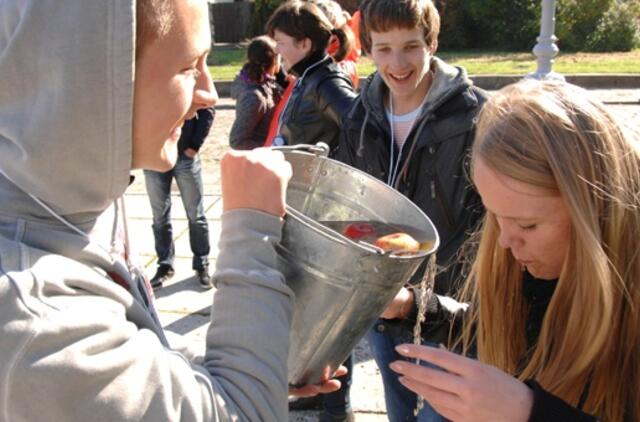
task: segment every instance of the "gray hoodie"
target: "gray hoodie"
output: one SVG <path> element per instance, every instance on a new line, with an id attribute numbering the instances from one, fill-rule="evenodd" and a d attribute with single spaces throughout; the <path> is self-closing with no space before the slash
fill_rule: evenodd
<path id="1" fill-rule="evenodd" d="M 103 214 L 124 193 L 130 177 L 134 68 L 134 0 L 3 0 L 0 4 L 0 421 L 135 421 L 286 420 L 287 408 L 287 381 L 286 367 L 292 295 L 275 266 L 274 243 L 280 239 L 282 220 L 256 211 L 238 210 L 223 215 L 222 239 L 216 272 L 217 288 L 203 362 L 198 366 L 168 346 L 154 312 L 148 288 L 131 266 L 114 252 L 112 236 L 100 236 L 99 222 L 112 215 L 114 228 L 121 213 Z"/>

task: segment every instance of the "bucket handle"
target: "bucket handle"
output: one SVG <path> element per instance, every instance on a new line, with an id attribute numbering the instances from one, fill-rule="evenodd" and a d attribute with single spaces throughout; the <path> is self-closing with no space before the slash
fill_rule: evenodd
<path id="1" fill-rule="evenodd" d="M 275 146 L 270 148 L 277 151 L 302 151 L 311 153 L 317 156 L 327 157 L 329 153 L 330 149 L 326 143 L 322 142 L 318 142 L 318 143 L 314 145 L 310 144 L 300 144 L 288 146 Z"/>
<path id="2" fill-rule="evenodd" d="M 315 220 L 310 218 L 293 208 L 287 205 L 286 207 L 287 213 L 286 217 L 296 219 L 304 224 L 310 229 L 323 235 L 328 238 L 340 243 L 344 243 L 359 247 L 364 249 L 371 253 L 382 255 L 386 254 L 384 250 L 370 243 L 360 241 L 355 242 L 347 237 L 339 234 L 328 228 Z"/>

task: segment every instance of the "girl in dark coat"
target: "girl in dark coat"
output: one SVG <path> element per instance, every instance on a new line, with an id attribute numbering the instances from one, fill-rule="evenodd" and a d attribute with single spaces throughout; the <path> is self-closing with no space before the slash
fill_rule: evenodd
<path id="1" fill-rule="evenodd" d="M 235 149 L 252 149 L 264 144 L 274 109 L 281 96 L 281 88 L 276 81 L 275 75 L 278 69 L 278 59 L 275 47 L 275 41 L 267 36 L 260 36 L 252 39 L 247 50 L 247 61 L 235 79 L 231 89 L 231 95 L 236 101 L 236 118 L 231 129 L 229 141 L 231 147 Z"/>

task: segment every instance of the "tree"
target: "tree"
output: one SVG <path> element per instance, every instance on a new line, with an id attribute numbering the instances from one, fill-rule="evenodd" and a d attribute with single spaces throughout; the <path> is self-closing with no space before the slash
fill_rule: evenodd
<path id="1" fill-rule="evenodd" d="M 534 0 L 460 0 L 467 15 L 472 46 L 482 48 L 520 50 L 532 48 L 539 30 L 539 26 L 541 10 L 541 2 Z"/>
<path id="2" fill-rule="evenodd" d="M 587 39 L 596 29 L 600 20 L 617 0 L 561 0 L 557 2 L 556 23 L 556 35 L 559 39 L 559 45 L 562 50 L 585 50 Z"/>
<path id="3" fill-rule="evenodd" d="M 470 39 L 468 18 L 462 3 L 464 0 L 435 0 L 435 4 L 439 12 L 441 19 L 441 27 L 439 39 L 439 43 L 440 49 L 464 49 L 470 46 Z"/>
<path id="4" fill-rule="evenodd" d="M 253 13 L 251 17 L 249 31 L 252 36 L 260 35 L 265 33 L 265 25 L 272 14 L 283 1 L 284 0 L 255 0 Z"/>

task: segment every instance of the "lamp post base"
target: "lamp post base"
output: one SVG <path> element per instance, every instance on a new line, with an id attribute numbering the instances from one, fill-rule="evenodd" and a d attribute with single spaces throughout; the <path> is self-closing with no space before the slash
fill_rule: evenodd
<path id="1" fill-rule="evenodd" d="M 563 75 L 556 72 L 531 72 L 525 76 L 525 79 L 533 79 L 545 81 L 558 81 L 565 82 L 566 80 Z"/>

